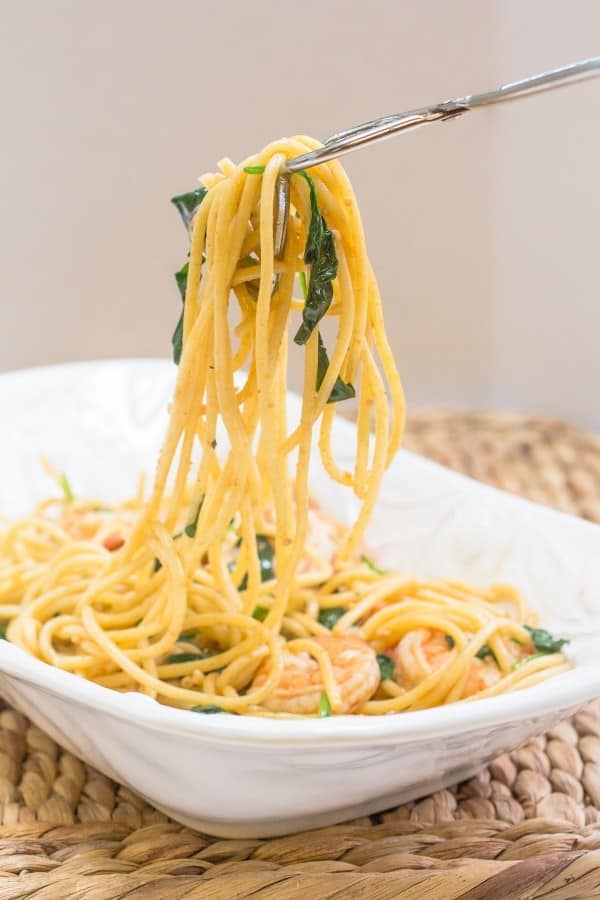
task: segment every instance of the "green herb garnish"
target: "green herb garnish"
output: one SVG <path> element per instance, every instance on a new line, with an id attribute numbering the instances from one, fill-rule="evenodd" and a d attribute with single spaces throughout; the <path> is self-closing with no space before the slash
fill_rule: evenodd
<path id="1" fill-rule="evenodd" d="M 265 620 L 270 610 L 266 607 L 261 605 L 257 605 L 254 609 L 252 613 L 252 618 L 262 622 Z"/>
<path id="2" fill-rule="evenodd" d="M 181 632 L 177 640 L 180 641 L 192 641 L 200 634 L 199 629 L 189 629 L 191 630 Z"/>
<path id="3" fill-rule="evenodd" d="M 530 634 L 533 645 L 539 651 L 543 653 L 551 653 L 560 652 L 563 646 L 569 643 L 569 639 L 555 638 L 545 629 L 538 629 L 525 625 L 524 628 Z"/>
<path id="4" fill-rule="evenodd" d="M 250 255 L 248 255 L 240 259 L 240 265 L 243 267 L 251 267 L 258 264 L 260 260 Z"/>
<path id="5" fill-rule="evenodd" d="M 187 279 L 189 271 L 189 260 L 182 267 L 182 268 L 175 273 L 175 277 L 178 288 L 183 302 L 185 299 L 187 284 Z"/>
<path id="6" fill-rule="evenodd" d="M 450 648 L 454 648 L 455 644 L 455 640 L 454 639 L 451 635 L 445 633 L 444 637 L 445 641 Z"/>
<path id="7" fill-rule="evenodd" d="M 71 486 L 66 474 L 62 473 L 59 477 L 59 482 L 64 494 L 65 498 L 68 503 L 73 503 L 75 498 L 74 494 L 72 490 Z"/>
<path id="8" fill-rule="evenodd" d="M 275 577 L 275 554 L 273 546 L 270 539 L 266 536 L 262 534 L 257 534 L 256 538 L 257 542 L 257 550 L 260 564 L 261 580 L 263 582 L 271 580 Z"/>
<path id="9" fill-rule="evenodd" d="M 300 271 L 298 275 L 300 285 L 303 296 L 306 301 L 308 292 L 306 274 L 304 271 Z"/>
<path id="10" fill-rule="evenodd" d="M 318 617 L 319 623 L 331 631 L 339 619 L 346 614 L 347 609 L 338 605 L 337 607 L 332 607 L 320 610 Z"/>
<path id="11" fill-rule="evenodd" d="M 171 201 L 175 206 L 179 212 L 186 228 L 189 228 L 192 217 L 202 202 L 208 192 L 205 187 L 200 187 L 190 192 L 172 197 Z"/>
<path id="12" fill-rule="evenodd" d="M 363 553 L 360 557 L 361 561 L 370 569 L 374 572 L 379 575 L 386 575 L 385 571 L 378 567 L 375 563 L 370 557 Z"/>
<path id="13" fill-rule="evenodd" d="M 485 643 L 475 654 L 476 658 L 483 660 L 487 657 L 490 657 L 495 660 L 495 656 L 491 648 Z"/>
<path id="14" fill-rule="evenodd" d="M 303 261 L 311 267 L 305 306 L 303 310 L 303 321 L 294 338 L 295 343 L 299 345 L 305 344 L 321 319 L 325 316 L 333 297 L 333 281 L 337 275 L 338 265 L 333 234 L 328 228 L 319 208 L 317 193 L 312 179 L 305 171 L 297 173 L 307 181 L 310 193 L 311 217 Z"/>
<path id="15" fill-rule="evenodd" d="M 333 236 L 320 212 L 317 195 L 313 180 L 305 171 L 297 173 L 307 181 L 310 192 L 311 216 L 304 255 L 304 262 L 311 267 L 308 283 L 304 272 L 299 273 L 300 284 L 305 300 L 302 316 L 303 320 L 294 338 L 295 344 L 302 345 L 306 343 L 321 319 L 325 316 L 333 297 L 333 281 L 337 275 L 338 263 Z M 338 376 L 328 399 L 328 403 L 338 402 L 355 396 L 355 388 L 350 384 L 345 382 Z M 319 332 L 316 390 L 320 388 L 330 363 L 325 345 Z"/>
<path id="16" fill-rule="evenodd" d="M 246 174 L 257 175 L 263 174 L 265 170 L 266 166 L 264 165 L 251 165 L 243 167 Z"/>
<path id="17" fill-rule="evenodd" d="M 391 679 L 393 675 L 395 666 L 394 661 L 388 654 L 377 654 L 377 662 L 379 666 L 381 680 L 383 681 Z"/>
<path id="18" fill-rule="evenodd" d="M 204 498 L 202 498 L 196 510 L 194 518 L 185 526 L 183 530 L 173 534 L 173 540 L 179 540 L 184 534 L 190 538 L 194 538 L 196 534 L 199 517 L 204 500 Z M 155 558 L 153 564 L 153 572 L 155 573 L 162 569 L 162 564 L 158 558 Z"/>
<path id="19" fill-rule="evenodd" d="M 272 580 L 275 576 L 275 554 L 273 546 L 270 539 L 265 534 L 256 534 L 257 551 L 260 567 L 261 582 Z M 239 592 L 247 589 L 248 579 L 246 574 L 245 574 L 238 588 Z"/>
<path id="20" fill-rule="evenodd" d="M 539 651 L 515 662 L 512 669 L 518 669 L 526 663 L 535 659 L 544 657 L 549 654 L 545 651 Z"/>
<path id="21" fill-rule="evenodd" d="M 192 521 L 185 526 L 184 531 L 185 535 L 191 538 L 194 538 L 196 534 L 198 521 L 204 500 L 203 497 L 198 505 L 198 506 L 194 517 Z M 177 536 L 176 534 L 174 540 Z"/>
<path id="22" fill-rule="evenodd" d="M 219 706 L 213 705 L 209 705 L 207 706 L 196 706 L 191 709 L 192 712 L 204 714 L 230 714 L 229 711 Z"/>
<path id="23" fill-rule="evenodd" d="M 173 355 L 173 359 L 176 365 L 179 365 L 182 353 L 183 337 L 183 311 L 174 330 L 171 340 Z"/>
<path id="24" fill-rule="evenodd" d="M 176 282 L 181 296 L 183 307 L 171 339 L 173 351 L 173 359 L 176 365 L 179 365 L 182 353 L 185 300 L 189 265 L 187 261 L 175 275 Z M 171 201 L 179 211 L 185 226 L 189 229 L 192 218 L 208 192 L 206 188 L 200 187 L 188 193 L 172 197 Z"/>
<path id="25" fill-rule="evenodd" d="M 171 340 L 173 351 L 173 359 L 178 366 L 181 358 L 183 341 L 183 324 L 184 316 L 183 309 L 174 331 Z M 187 285 L 187 281 L 189 269 L 189 262 L 186 262 L 179 271 L 175 272 L 175 277 L 183 305 L 185 300 Z"/>
<path id="26" fill-rule="evenodd" d="M 330 394 L 327 403 L 332 403 L 341 401 L 355 397 L 355 389 L 351 383 L 345 383 L 338 375 Z M 319 331 L 318 338 L 318 356 L 316 386 L 316 390 L 319 390 L 329 367 L 330 363 L 327 351 Z"/>
<path id="27" fill-rule="evenodd" d="M 210 650 L 201 650 L 203 651 L 191 652 L 180 652 L 171 654 L 167 657 L 166 664 L 176 664 L 189 662 L 191 661 L 204 660 L 216 655 L 216 651 Z"/>
<path id="28" fill-rule="evenodd" d="M 331 705 L 327 693 L 324 691 L 322 691 L 320 697 L 318 711 L 318 717 L 327 717 L 331 716 Z"/>
<path id="29" fill-rule="evenodd" d="M 6 640 L 6 634 L 8 622 L 4 621 L 0 621 L 0 639 L 5 640 Z"/>

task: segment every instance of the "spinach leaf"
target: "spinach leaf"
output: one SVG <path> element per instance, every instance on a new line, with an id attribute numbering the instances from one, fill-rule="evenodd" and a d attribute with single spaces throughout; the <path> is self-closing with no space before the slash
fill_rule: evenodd
<path id="1" fill-rule="evenodd" d="M 308 292 L 306 274 L 304 271 L 300 271 L 298 276 L 301 289 L 304 299 L 306 300 Z"/>
<path id="2" fill-rule="evenodd" d="M 379 575 L 386 575 L 385 571 L 380 568 L 376 565 L 372 559 L 365 554 L 361 554 L 360 558 L 363 563 L 374 572 Z"/>
<path id="3" fill-rule="evenodd" d="M 232 714 L 229 711 L 219 706 L 213 705 L 209 705 L 205 706 L 198 706 L 192 707 L 191 711 L 196 713 L 207 714 Z"/>
<path id="4" fill-rule="evenodd" d="M 271 580 L 275 577 L 275 554 L 273 546 L 269 538 L 262 534 L 257 534 L 257 547 L 260 564 L 261 580 L 263 582 Z"/>
<path id="5" fill-rule="evenodd" d="M 446 643 L 447 643 L 448 647 L 452 649 L 455 645 L 455 641 L 453 637 L 449 634 L 445 634 L 444 637 Z"/>
<path id="6" fill-rule="evenodd" d="M 202 202 L 208 191 L 206 187 L 200 187 L 187 193 L 172 197 L 171 201 L 175 206 L 179 212 L 186 228 L 189 228 L 192 217 Z"/>
<path id="7" fill-rule="evenodd" d="M 306 300 L 303 311 L 303 321 L 294 338 L 295 344 L 304 345 L 319 322 L 327 312 L 333 297 L 333 281 L 337 275 L 338 265 L 333 234 L 328 228 L 319 208 L 317 195 L 313 180 L 306 172 L 298 172 L 309 184 L 310 194 L 311 216 L 304 256 L 304 262 L 311 267 Z"/>
<path id="8" fill-rule="evenodd" d="M 65 499 L 68 503 L 73 503 L 75 498 L 74 494 L 72 490 L 71 486 L 66 474 L 62 473 L 59 478 L 60 485 L 64 493 Z"/>
<path id="9" fill-rule="evenodd" d="M 174 364 L 179 365 L 182 353 L 183 337 L 184 311 L 182 310 L 181 314 L 173 333 L 171 339 L 173 358 Z"/>
<path id="10" fill-rule="evenodd" d="M 346 383 L 338 376 L 335 382 L 327 402 L 332 403 L 355 397 L 355 389 L 350 383 Z M 318 362 L 317 369 L 316 390 L 319 390 L 330 364 L 326 348 L 319 332 L 318 339 Z"/>
<path id="11" fill-rule="evenodd" d="M 483 660 L 487 657 L 490 657 L 495 660 L 495 656 L 493 652 L 490 647 L 485 643 L 475 654 L 476 658 Z"/>
<path id="12" fill-rule="evenodd" d="M 184 527 L 184 532 L 189 538 L 194 538 L 196 534 L 198 521 L 204 500 L 204 498 L 202 498 L 197 508 L 194 519 Z"/>
<path id="13" fill-rule="evenodd" d="M 189 269 L 189 261 L 185 261 L 187 262 L 175 273 L 175 277 L 178 288 L 179 289 L 182 301 L 184 301 L 186 292 L 187 284 L 187 280 Z"/>
<path id="14" fill-rule="evenodd" d="M 178 322 L 172 336 L 171 340 L 173 351 L 173 358 L 176 365 L 178 366 L 181 358 L 183 339 L 184 309 L 188 275 L 189 271 L 189 259 L 174 275 L 180 294 L 183 306 Z"/>
<path id="15" fill-rule="evenodd" d="M 171 654 L 167 657 L 166 664 L 175 664 L 188 662 L 198 660 L 204 660 L 216 655 L 216 651 L 210 650 L 200 650 L 196 652 L 182 652 Z"/>
<path id="16" fill-rule="evenodd" d="M 175 274 L 176 282 L 182 299 L 183 307 L 171 339 L 173 351 L 173 359 L 176 365 L 179 365 L 182 353 L 183 335 L 183 326 L 185 306 L 185 298 L 189 268 L 189 262 L 186 262 Z M 177 208 L 187 229 L 189 228 L 192 217 L 202 202 L 208 191 L 203 186 L 188 193 L 173 197 L 171 201 Z"/>
<path id="17" fill-rule="evenodd" d="M 323 609 L 319 612 L 318 617 L 319 623 L 331 631 L 337 622 L 347 611 L 347 609 L 343 607 L 339 606 L 337 607 L 332 607 Z"/>
<path id="18" fill-rule="evenodd" d="M 518 669 L 526 663 L 535 659 L 545 657 L 543 656 L 549 655 L 544 651 L 539 651 L 524 658 L 516 661 L 513 666 L 513 669 Z"/>
<path id="19" fill-rule="evenodd" d="M 299 345 L 305 344 L 321 319 L 325 316 L 333 297 L 333 280 L 337 274 L 338 264 L 333 236 L 319 210 L 318 199 L 313 180 L 305 171 L 299 173 L 307 182 L 310 192 L 311 216 L 304 256 L 305 263 L 311 267 L 309 280 L 307 285 L 305 272 L 300 272 L 299 277 L 301 287 L 305 300 L 303 311 L 303 321 L 294 338 L 295 343 Z M 351 384 L 347 384 L 338 376 L 328 399 L 328 403 L 338 402 L 355 396 L 355 389 Z M 326 348 L 319 332 L 316 389 L 319 390 L 330 364 Z"/>
<path id="20" fill-rule="evenodd" d="M 569 643 L 569 639 L 554 638 L 549 632 L 544 629 L 538 629 L 525 625 L 524 627 L 530 635 L 534 646 L 538 651 L 545 653 L 552 653 L 559 652 L 565 645 Z"/>
<path id="21" fill-rule="evenodd" d="M 252 618 L 262 622 L 265 620 L 270 610 L 266 607 L 261 605 L 257 605 L 254 609 L 252 613 Z"/>
<path id="22" fill-rule="evenodd" d="M 272 580 L 275 576 L 275 554 L 273 546 L 270 539 L 264 534 L 256 534 L 257 550 L 260 566 L 261 582 Z M 248 583 L 247 572 L 243 578 L 238 588 L 239 591 L 246 591 Z"/>
<path id="23" fill-rule="evenodd" d="M 377 654 L 377 662 L 379 666 L 381 679 L 383 681 L 391 679 L 393 675 L 395 666 L 394 661 L 388 654 Z"/>
<path id="24" fill-rule="evenodd" d="M 191 630 L 181 632 L 178 637 L 177 641 L 193 641 L 197 637 L 199 633 L 199 629 L 189 629 Z"/>
<path id="25" fill-rule="evenodd" d="M 331 716 L 331 705 L 327 693 L 324 691 L 322 691 L 320 697 L 318 711 L 318 717 L 327 717 Z"/>
<path id="26" fill-rule="evenodd" d="M 185 526 L 183 530 L 173 534 L 173 540 L 179 540 L 184 534 L 191 538 L 195 537 L 199 515 L 202 507 L 204 498 L 202 498 L 196 512 L 194 519 Z M 153 564 L 153 572 L 156 573 L 162 569 L 162 564 L 158 558 L 155 558 Z"/>

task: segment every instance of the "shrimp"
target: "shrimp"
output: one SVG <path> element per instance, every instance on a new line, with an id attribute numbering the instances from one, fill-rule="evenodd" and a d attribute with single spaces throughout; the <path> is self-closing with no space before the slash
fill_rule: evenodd
<path id="1" fill-rule="evenodd" d="M 498 681 L 502 676 L 498 666 L 494 663 L 487 660 L 480 660 L 476 658 L 472 661 L 466 681 L 463 690 L 462 697 L 468 697 L 490 687 Z"/>
<path id="2" fill-rule="evenodd" d="M 442 632 L 434 631 L 424 628 L 419 628 L 407 633 L 390 653 L 396 662 L 395 674 L 400 682 L 410 687 L 416 686 L 425 678 L 440 668 L 446 662 L 451 650 Z"/>
<path id="3" fill-rule="evenodd" d="M 307 537 L 305 551 L 298 563 L 297 572 L 302 574 L 313 571 L 315 567 L 315 558 L 321 561 L 331 561 L 335 570 L 336 566 L 336 552 L 343 543 L 349 531 L 348 527 L 337 521 L 326 513 L 313 497 L 309 497 L 309 502 L 307 528 Z M 273 506 L 268 506 L 263 512 L 264 521 L 267 526 L 275 529 L 275 512 Z"/>
<path id="4" fill-rule="evenodd" d="M 69 510 L 61 517 L 60 524 L 63 530 L 74 540 L 86 540 L 97 541 L 110 551 L 117 549 L 122 545 L 135 520 L 135 511 L 122 508 L 117 511 L 105 511 L 92 508 L 77 509 Z"/>
<path id="5" fill-rule="evenodd" d="M 325 651 L 330 659 L 342 702 L 341 707 L 335 711 L 342 715 L 355 712 L 373 696 L 380 682 L 380 673 L 374 649 L 359 637 L 354 635 L 319 635 L 315 640 Z M 263 700 L 262 705 L 270 711 L 300 715 L 314 715 L 318 712 L 321 695 L 324 689 L 319 663 L 306 652 L 294 653 L 283 649 L 283 671 L 279 682 L 271 694 Z M 253 689 L 259 688 L 268 676 L 270 666 L 268 662 L 258 671 L 253 683 Z"/>
<path id="6" fill-rule="evenodd" d="M 410 688 L 415 687 L 427 677 L 440 669 L 447 661 L 452 651 L 451 646 L 443 632 L 420 628 L 407 633 L 390 653 L 396 662 L 395 677 L 398 682 Z M 487 658 L 483 660 L 475 658 L 470 664 L 462 691 L 462 697 L 470 696 L 496 683 L 501 677 L 501 673 L 494 660 Z"/>
<path id="7" fill-rule="evenodd" d="M 335 559 L 337 550 L 343 542 L 348 532 L 348 528 L 325 513 L 312 497 L 309 504 L 308 519 L 308 538 L 307 542 L 310 550 L 325 559 Z"/>
<path id="8" fill-rule="evenodd" d="M 70 511 L 63 516 L 60 524 L 66 533 L 75 540 L 90 540 L 97 536 L 101 523 L 101 518 L 98 513 L 88 510 L 78 510 Z"/>

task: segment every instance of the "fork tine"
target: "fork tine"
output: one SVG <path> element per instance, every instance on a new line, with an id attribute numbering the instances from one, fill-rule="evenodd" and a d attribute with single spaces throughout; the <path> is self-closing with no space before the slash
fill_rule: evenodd
<path id="1" fill-rule="evenodd" d="M 274 258 L 278 260 L 283 258 L 287 233 L 287 226 L 289 214 L 290 196 L 289 174 L 283 169 L 277 177 L 274 201 L 274 222 L 273 226 L 274 244 Z M 258 286 L 253 282 L 247 282 L 247 289 L 254 298 L 258 298 Z M 273 279 L 272 294 L 276 292 L 281 280 L 281 274 L 276 274 Z"/>

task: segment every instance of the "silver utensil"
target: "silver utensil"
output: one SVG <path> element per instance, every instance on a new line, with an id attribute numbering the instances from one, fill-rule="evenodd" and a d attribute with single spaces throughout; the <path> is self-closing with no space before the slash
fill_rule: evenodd
<path id="1" fill-rule="evenodd" d="M 539 92 L 564 86 L 573 82 L 600 75 L 600 56 L 545 72 L 525 79 L 502 86 L 494 90 L 444 101 L 433 105 L 379 118 L 339 133 L 325 140 L 322 147 L 291 159 L 283 167 L 276 184 L 274 234 L 274 257 L 281 260 L 285 244 L 290 201 L 289 179 L 291 174 L 321 164 L 372 143 L 386 139 L 398 133 L 413 130 L 427 124 L 453 119 L 473 109 L 519 98 Z M 275 276 L 274 291 L 279 283 L 279 276 Z"/>

